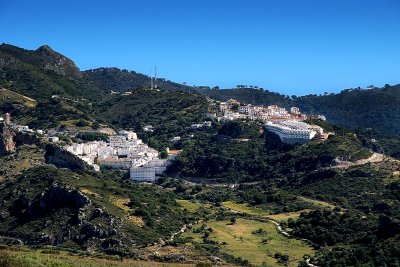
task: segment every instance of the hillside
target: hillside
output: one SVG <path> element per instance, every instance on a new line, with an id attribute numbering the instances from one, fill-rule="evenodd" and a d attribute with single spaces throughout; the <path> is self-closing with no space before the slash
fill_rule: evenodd
<path id="1" fill-rule="evenodd" d="M 321 96 L 310 95 L 296 98 L 294 103 L 307 112 L 320 113 L 325 115 L 332 122 L 351 128 L 373 128 L 383 132 L 394 134 L 400 133 L 400 85 L 389 86 L 388 85 L 383 88 L 363 89 L 354 89 L 344 90 L 338 94 L 333 94 Z"/>
<path id="2" fill-rule="evenodd" d="M 232 98 L 247 104 L 264 105 L 278 104 L 287 108 L 294 106 L 300 107 L 304 112 L 316 114 L 323 114 L 332 122 L 341 126 L 354 129 L 359 128 L 373 128 L 382 132 L 386 132 L 392 134 L 398 134 L 400 131 L 400 85 L 387 85 L 383 88 L 357 89 L 347 89 L 337 94 L 294 96 L 288 97 L 283 95 L 265 90 L 246 88 L 225 89 L 221 90 L 209 89 L 195 89 L 197 92 L 221 101 L 225 101 Z"/>
<path id="3" fill-rule="evenodd" d="M 226 101 L 230 99 L 235 99 L 241 102 L 246 104 L 261 105 L 271 105 L 275 104 L 281 106 L 288 107 L 292 105 L 291 99 L 285 96 L 278 93 L 272 92 L 267 90 L 248 88 L 243 88 L 221 89 L 217 90 L 215 89 L 193 88 L 194 91 L 220 101 Z"/>
<path id="4" fill-rule="evenodd" d="M 102 95 L 102 91 L 94 86 L 90 80 L 84 75 L 79 70 L 71 60 L 53 50 L 47 46 L 42 46 L 33 51 L 20 48 L 3 43 L 0 47 L 0 86 L 5 88 L 35 99 L 40 102 L 47 102 L 54 95 L 79 98 L 95 98 Z"/>
<path id="5" fill-rule="evenodd" d="M 192 94 L 177 92 L 143 89 L 133 90 L 131 95 L 123 96 L 111 96 L 95 106 L 96 116 L 102 120 L 110 124 L 120 128 L 133 129 L 147 142 L 154 147 L 158 149 L 167 147 L 171 145 L 169 141 L 173 137 L 188 134 L 191 123 L 202 122 L 208 107 L 208 102 L 204 97 Z M 143 127 L 150 124 L 154 128 L 152 132 L 144 132 Z"/>
<path id="6" fill-rule="evenodd" d="M 57 162 L 56 153 L 50 157 L 53 148 L 49 145 L 38 140 L 31 144 L 23 142 L 32 142 L 28 135 L 14 137 L 18 140 L 16 151 L 0 158 L 0 196 L 2 203 L 0 210 L 0 243 L 7 245 L 23 244 L 27 246 L 56 246 L 60 249 L 68 249 L 76 251 L 85 251 L 106 254 L 145 259 L 147 253 L 152 253 L 144 247 L 170 239 L 171 235 L 179 230 L 188 219 L 186 215 L 175 201 L 176 196 L 172 193 L 150 185 L 138 184 L 122 179 L 116 172 L 96 173 L 86 169 L 76 169 L 72 160 L 66 166 L 77 171 L 58 167 L 48 164 Z"/>
<path id="7" fill-rule="evenodd" d="M 101 68 L 88 70 L 83 73 L 87 74 L 91 78 L 98 87 L 107 92 L 113 91 L 116 92 L 124 92 L 129 91 L 133 89 L 144 88 L 150 88 L 151 84 L 151 78 L 145 75 L 134 71 L 123 70 L 113 67 L 115 68 Z M 165 90 L 176 91 L 181 91 L 186 92 L 190 91 L 191 87 L 187 86 L 167 80 L 164 78 L 157 78 L 157 87 Z"/>
<path id="8" fill-rule="evenodd" d="M 21 107 L 36 107 L 37 103 L 37 101 L 33 99 L 17 93 L 7 89 L 2 88 L 4 89 L 0 89 L 0 106 L 13 105 L 18 105 Z"/>
<path id="9" fill-rule="evenodd" d="M 175 164 L 169 169 L 172 173 L 176 172 L 183 177 L 191 178 L 196 177 L 221 182 L 239 182 L 266 181 L 283 184 L 293 181 L 300 181 L 307 174 L 325 167 L 335 166 L 336 159 L 355 161 L 369 157 L 373 154 L 362 145 L 361 141 L 351 132 L 343 133 L 338 129 L 337 134 L 324 141 L 315 140 L 304 146 L 291 146 L 282 144 L 277 136 L 268 132 L 260 134 L 262 130 L 261 126 L 254 123 L 244 123 L 233 122 L 221 125 L 220 129 L 213 133 L 204 133 L 194 140 L 187 141 L 183 146 L 184 151 L 178 158 Z"/>

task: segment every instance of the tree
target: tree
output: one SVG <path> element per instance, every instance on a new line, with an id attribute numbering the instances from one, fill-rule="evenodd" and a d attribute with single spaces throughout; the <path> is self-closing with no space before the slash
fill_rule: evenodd
<path id="1" fill-rule="evenodd" d="M 165 149 L 161 151 L 159 155 L 161 159 L 166 159 L 168 157 L 168 153 Z"/>

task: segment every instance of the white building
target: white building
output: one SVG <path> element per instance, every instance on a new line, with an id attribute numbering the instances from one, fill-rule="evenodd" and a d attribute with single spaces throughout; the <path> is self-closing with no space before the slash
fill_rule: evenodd
<path id="1" fill-rule="evenodd" d="M 276 122 L 269 121 L 265 124 L 265 128 L 269 131 L 278 135 L 280 139 L 283 143 L 292 144 L 303 144 L 308 142 L 312 139 L 318 134 L 322 134 L 324 130 L 320 127 L 315 125 L 311 125 L 306 123 L 293 120 L 288 120 L 284 121 L 274 121 Z"/>
<path id="2" fill-rule="evenodd" d="M 135 132 L 131 131 L 122 130 L 118 132 L 120 133 L 119 134 L 126 137 L 127 140 L 137 140 L 137 134 Z"/>
<path id="3" fill-rule="evenodd" d="M 92 165 L 97 165 L 95 164 L 117 168 L 127 169 L 134 167 L 145 165 L 150 161 L 158 158 L 158 151 L 149 147 L 141 141 L 133 131 L 120 131 L 119 135 L 109 136 L 109 142 L 97 141 L 82 143 L 75 143 L 65 148 L 68 151 L 78 156 L 87 162 Z"/>
<path id="4" fill-rule="evenodd" d="M 120 147 L 124 145 L 122 144 L 125 144 L 127 140 L 127 138 L 125 136 L 121 135 L 112 135 L 114 136 L 109 136 L 109 140 L 110 146 L 115 147 Z"/>
<path id="5" fill-rule="evenodd" d="M 291 107 L 290 112 L 291 114 L 296 115 L 300 115 L 301 113 L 299 108 L 297 107 Z"/>
<path id="6" fill-rule="evenodd" d="M 130 170 L 130 179 L 140 182 L 155 182 L 156 178 L 155 168 L 152 166 L 144 166 L 142 167 L 132 167 Z"/>
<path id="7" fill-rule="evenodd" d="M 153 132 L 154 131 L 154 127 L 151 125 L 147 125 L 143 127 L 143 130 L 146 132 Z"/>

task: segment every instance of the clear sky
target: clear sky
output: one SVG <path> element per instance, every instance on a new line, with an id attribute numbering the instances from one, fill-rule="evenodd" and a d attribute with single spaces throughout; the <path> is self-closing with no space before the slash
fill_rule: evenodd
<path id="1" fill-rule="evenodd" d="M 0 0 L 0 42 L 10 43 L 27 49 L 35 49 L 44 43 L 75 61 L 82 70 L 93 68 L 113 66 L 148 74 L 156 64 L 160 76 L 178 82 L 185 82 L 190 85 L 204 85 L 226 87 L 233 87 L 238 84 L 255 85 L 289 95 L 302 95 L 312 93 L 335 92 L 351 87 L 400 83 L 400 0 L 130 0 Z"/>

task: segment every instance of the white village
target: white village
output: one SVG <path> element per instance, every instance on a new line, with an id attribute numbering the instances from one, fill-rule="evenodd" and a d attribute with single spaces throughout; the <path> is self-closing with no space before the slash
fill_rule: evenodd
<path id="1" fill-rule="evenodd" d="M 181 151 L 166 149 L 168 157 L 164 159 L 160 159 L 160 153 L 146 144 L 139 138 L 135 132 L 127 130 L 119 130 L 117 134 L 112 134 L 108 133 L 107 141 L 100 141 L 78 142 L 64 145 L 63 149 L 77 156 L 91 166 L 96 171 L 100 171 L 102 167 L 128 170 L 130 179 L 139 182 L 155 182 L 165 172 L 167 167 L 171 162 Z M 323 128 L 312 123 L 313 118 L 311 115 L 311 124 L 304 122 L 308 118 L 306 114 L 301 113 L 299 107 L 291 107 L 290 112 L 284 108 L 277 105 L 259 106 L 247 104 L 243 104 L 233 99 L 223 102 L 215 101 L 214 111 L 206 114 L 209 119 L 222 123 L 226 121 L 237 120 L 257 121 L 264 123 L 264 129 L 277 135 L 283 143 L 290 144 L 304 144 L 314 139 L 326 140 L 331 133 L 324 133 Z M 33 133 L 48 141 L 55 143 L 60 143 L 60 132 L 55 129 L 51 129 L 47 131 L 41 130 L 32 130 L 28 126 L 20 125 L 11 122 L 11 116 L 8 112 L 1 117 L 0 121 L 8 125 L 15 130 L 19 132 Z M 193 130 L 212 127 L 212 122 L 208 120 L 200 123 L 194 123 L 189 127 Z M 170 140 L 172 146 L 181 140 L 181 136 L 176 136 Z M 146 132 L 153 132 L 153 126 L 147 125 L 142 129 Z M 316 119 L 326 120 L 325 116 L 319 114 Z M 66 133 L 72 136 L 76 136 L 76 133 Z"/>

